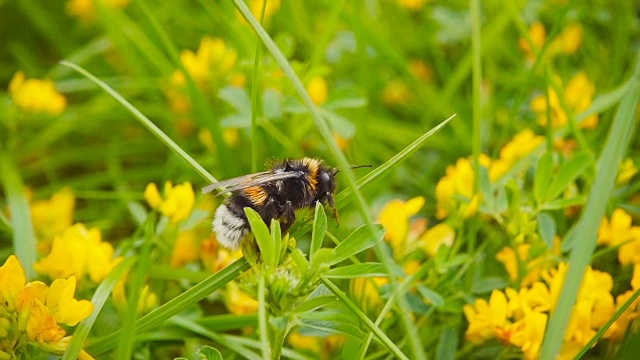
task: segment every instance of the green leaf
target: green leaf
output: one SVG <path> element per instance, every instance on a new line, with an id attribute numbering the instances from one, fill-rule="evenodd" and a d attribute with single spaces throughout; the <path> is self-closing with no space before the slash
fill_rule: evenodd
<path id="1" fill-rule="evenodd" d="M 458 346 L 458 337 L 456 329 L 448 326 L 444 330 L 441 335 L 437 345 L 436 354 L 436 360 L 455 360 L 456 350 Z"/>
<path id="2" fill-rule="evenodd" d="M 442 307 L 445 303 L 445 301 L 443 297 L 438 293 L 428 287 L 423 285 L 419 285 L 418 290 L 423 297 L 429 300 L 429 301 L 434 307 L 438 308 Z"/>
<path id="3" fill-rule="evenodd" d="M 355 87 L 351 86 L 341 86 L 337 87 L 330 92 L 328 101 L 323 107 L 330 110 L 333 110 L 345 108 L 357 108 L 361 107 L 366 106 L 367 100 Z"/>
<path id="4" fill-rule="evenodd" d="M 245 206 L 244 210 L 251 227 L 251 230 L 260 249 L 261 256 L 264 263 L 268 266 L 272 266 L 276 260 L 276 254 L 275 254 L 270 233 L 266 225 L 259 214 L 254 210 Z"/>
<path id="5" fill-rule="evenodd" d="M 544 212 L 540 212 L 537 217 L 539 228 L 539 232 L 541 237 L 546 244 L 549 249 L 553 249 L 553 244 L 554 238 L 556 234 L 556 225 L 555 221 L 552 216 Z"/>
<path id="6" fill-rule="evenodd" d="M 637 59 L 628 90 L 623 96 L 619 105 L 596 166 L 595 180 L 580 218 L 571 230 L 573 239 L 580 239 L 580 246 L 572 246 L 568 264 L 568 270 L 556 308 L 548 322 L 541 350 L 541 358 L 546 359 L 556 358 L 561 349 L 566 328 L 573 310 L 586 267 L 590 263 L 593 252 L 596 246 L 598 228 L 605 213 L 607 205 L 613 191 L 618 167 L 628 147 L 636 125 L 636 113 L 638 101 L 640 97 L 640 63 Z"/>
<path id="7" fill-rule="evenodd" d="M 539 160 L 535 170 L 534 183 L 534 198 L 537 204 L 542 204 L 543 199 L 547 199 L 547 195 L 552 178 L 552 173 L 553 156 L 551 152 L 546 152 Z"/>
<path id="8" fill-rule="evenodd" d="M 283 99 L 283 94 L 273 89 L 266 89 L 263 94 L 263 98 L 262 102 L 263 112 L 264 116 L 269 119 L 278 119 L 282 117 L 283 111 L 282 105 Z"/>
<path id="9" fill-rule="evenodd" d="M 203 347 L 197 350 L 196 355 L 200 357 L 200 359 L 207 360 L 223 360 L 222 353 L 221 355 L 220 351 L 210 346 L 203 346 Z"/>
<path id="10" fill-rule="evenodd" d="M 329 263 L 329 265 L 334 265 L 373 246 L 382 239 L 385 231 L 381 224 L 375 224 L 374 227 L 375 232 L 374 237 L 371 236 L 369 228 L 365 225 L 361 226 L 352 233 L 341 243 L 332 250 L 335 256 Z"/>
<path id="11" fill-rule="evenodd" d="M 220 98 L 232 106 L 236 111 L 238 113 L 243 115 L 250 116 L 251 102 L 249 95 L 247 93 L 246 89 L 233 86 L 228 86 L 219 90 L 218 95 Z"/>
<path id="12" fill-rule="evenodd" d="M 271 265 L 275 268 L 280 262 L 281 248 L 284 244 L 282 242 L 282 237 L 280 225 L 278 221 L 272 218 L 271 225 L 271 239 L 273 247 L 274 255 L 274 261 Z"/>
<path id="13" fill-rule="evenodd" d="M 384 265 L 380 263 L 360 263 L 358 264 L 349 265 L 331 269 L 326 273 L 326 277 L 331 278 L 344 278 L 346 279 L 360 277 L 366 277 L 387 276 Z"/>
<path id="14" fill-rule="evenodd" d="M 593 158 L 589 155 L 585 153 L 578 153 L 565 164 L 561 168 L 559 172 L 554 178 L 551 184 L 547 190 L 545 196 L 540 199 L 544 202 L 554 199 L 564 191 L 570 183 L 574 181 L 587 167 L 593 164 Z"/>
<path id="15" fill-rule="evenodd" d="M 328 111 L 329 110 L 320 109 L 320 113 L 323 115 L 330 125 L 331 128 L 335 131 L 341 136 L 347 138 L 351 138 L 355 135 L 356 129 L 355 125 L 349 119 L 334 112 Z"/>
<path id="16" fill-rule="evenodd" d="M 296 307 L 293 311 L 295 313 L 304 313 L 316 310 L 330 303 L 338 301 L 337 297 L 331 293 L 327 295 L 323 295 L 314 297 L 306 300 Z"/>
<path id="17" fill-rule="evenodd" d="M 163 322 L 187 308 L 203 299 L 233 280 L 250 267 L 244 257 L 238 260 L 177 296 L 161 306 L 152 311 L 135 322 L 135 333 L 140 334 L 160 326 Z M 86 347 L 87 352 L 94 356 L 102 354 L 114 348 L 117 344 L 121 331 L 116 331 L 100 339 L 95 340 Z"/>
<path id="18" fill-rule="evenodd" d="M 561 198 L 555 199 L 545 203 L 541 207 L 540 205 L 540 210 L 557 210 L 564 209 L 569 207 L 583 205 L 586 201 L 586 197 L 582 196 L 570 198 Z"/>
<path id="19" fill-rule="evenodd" d="M 312 236 L 310 248 L 309 258 L 312 259 L 317 250 L 321 248 L 325 235 L 327 227 L 327 218 L 324 209 L 323 205 L 319 202 L 316 203 L 315 211 Z"/>
<path id="20" fill-rule="evenodd" d="M 12 215 L 11 220 L 13 231 L 13 247 L 16 255 L 19 260 L 28 280 L 34 279 L 37 275 L 33 266 L 36 260 L 37 253 L 36 249 L 37 243 L 31 219 L 29 204 L 20 174 L 12 158 L 5 152 L 0 152 L 0 180 L 4 188 L 8 207 Z"/>

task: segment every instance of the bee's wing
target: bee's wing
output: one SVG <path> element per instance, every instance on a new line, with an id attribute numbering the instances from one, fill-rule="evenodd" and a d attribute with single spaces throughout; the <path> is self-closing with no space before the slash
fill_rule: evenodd
<path id="1" fill-rule="evenodd" d="M 218 195 L 226 193 L 240 190 L 274 181 L 282 180 L 304 176 L 303 172 L 294 171 L 275 173 L 272 171 L 265 171 L 259 173 L 251 174 L 225 180 L 210 184 L 202 189 L 202 193 L 207 193 L 218 189 L 222 189 Z"/>

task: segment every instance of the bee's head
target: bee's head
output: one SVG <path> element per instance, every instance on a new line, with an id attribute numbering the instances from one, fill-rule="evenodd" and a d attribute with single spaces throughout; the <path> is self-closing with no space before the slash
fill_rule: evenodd
<path id="1" fill-rule="evenodd" d="M 336 183 L 335 176 L 338 171 L 335 169 L 323 166 L 321 166 L 318 170 L 316 183 L 317 195 L 316 194 L 317 200 L 323 203 L 328 203 L 331 208 L 335 208 L 333 196 L 336 188 Z"/>

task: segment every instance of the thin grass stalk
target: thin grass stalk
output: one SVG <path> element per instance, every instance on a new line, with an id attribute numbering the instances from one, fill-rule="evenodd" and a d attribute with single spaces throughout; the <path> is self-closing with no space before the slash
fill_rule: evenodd
<path id="1" fill-rule="evenodd" d="M 587 202 L 580 219 L 565 240 L 571 236 L 575 239 L 580 239 L 580 245 L 573 244 L 568 264 L 568 269 L 563 288 L 554 312 L 550 317 L 541 350 L 541 359 L 553 359 L 559 354 L 568 322 L 573 310 L 585 270 L 589 263 L 596 245 L 598 228 L 603 217 L 614 186 L 618 166 L 626 151 L 635 125 L 635 111 L 640 95 L 640 57 L 639 55 L 628 92 L 624 96 L 619 106 L 597 165 L 596 177 Z"/>

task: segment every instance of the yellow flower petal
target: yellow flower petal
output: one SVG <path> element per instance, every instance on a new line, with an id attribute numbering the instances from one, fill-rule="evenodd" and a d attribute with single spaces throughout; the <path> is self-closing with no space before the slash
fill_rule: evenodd
<path id="1" fill-rule="evenodd" d="M 26 329 L 29 340 L 36 341 L 41 344 L 45 343 L 56 342 L 64 338 L 65 332 L 57 323 L 54 317 L 46 306 L 39 300 L 35 299 L 32 304 L 30 309 L 30 313 Z"/>
<path id="2" fill-rule="evenodd" d="M 93 305 L 90 301 L 84 300 L 79 301 L 73 298 L 75 292 L 76 284 L 76 278 L 72 276 L 67 279 L 56 279 L 51 285 L 49 292 L 47 296 L 46 305 L 54 316 L 57 322 L 63 323 L 73 327 L 79 322 L 89 316 L 93 310 Z"/>
<path id="3" fill-rule="evenodd" d="M 11 311 L 15 309 L 19 293 L 24 288 L 26 281 L 26 277 L 22 267 L 16 256 L 11 255 L 0 269 L 0 307 L 4 307 L 6 310 Z"/>

